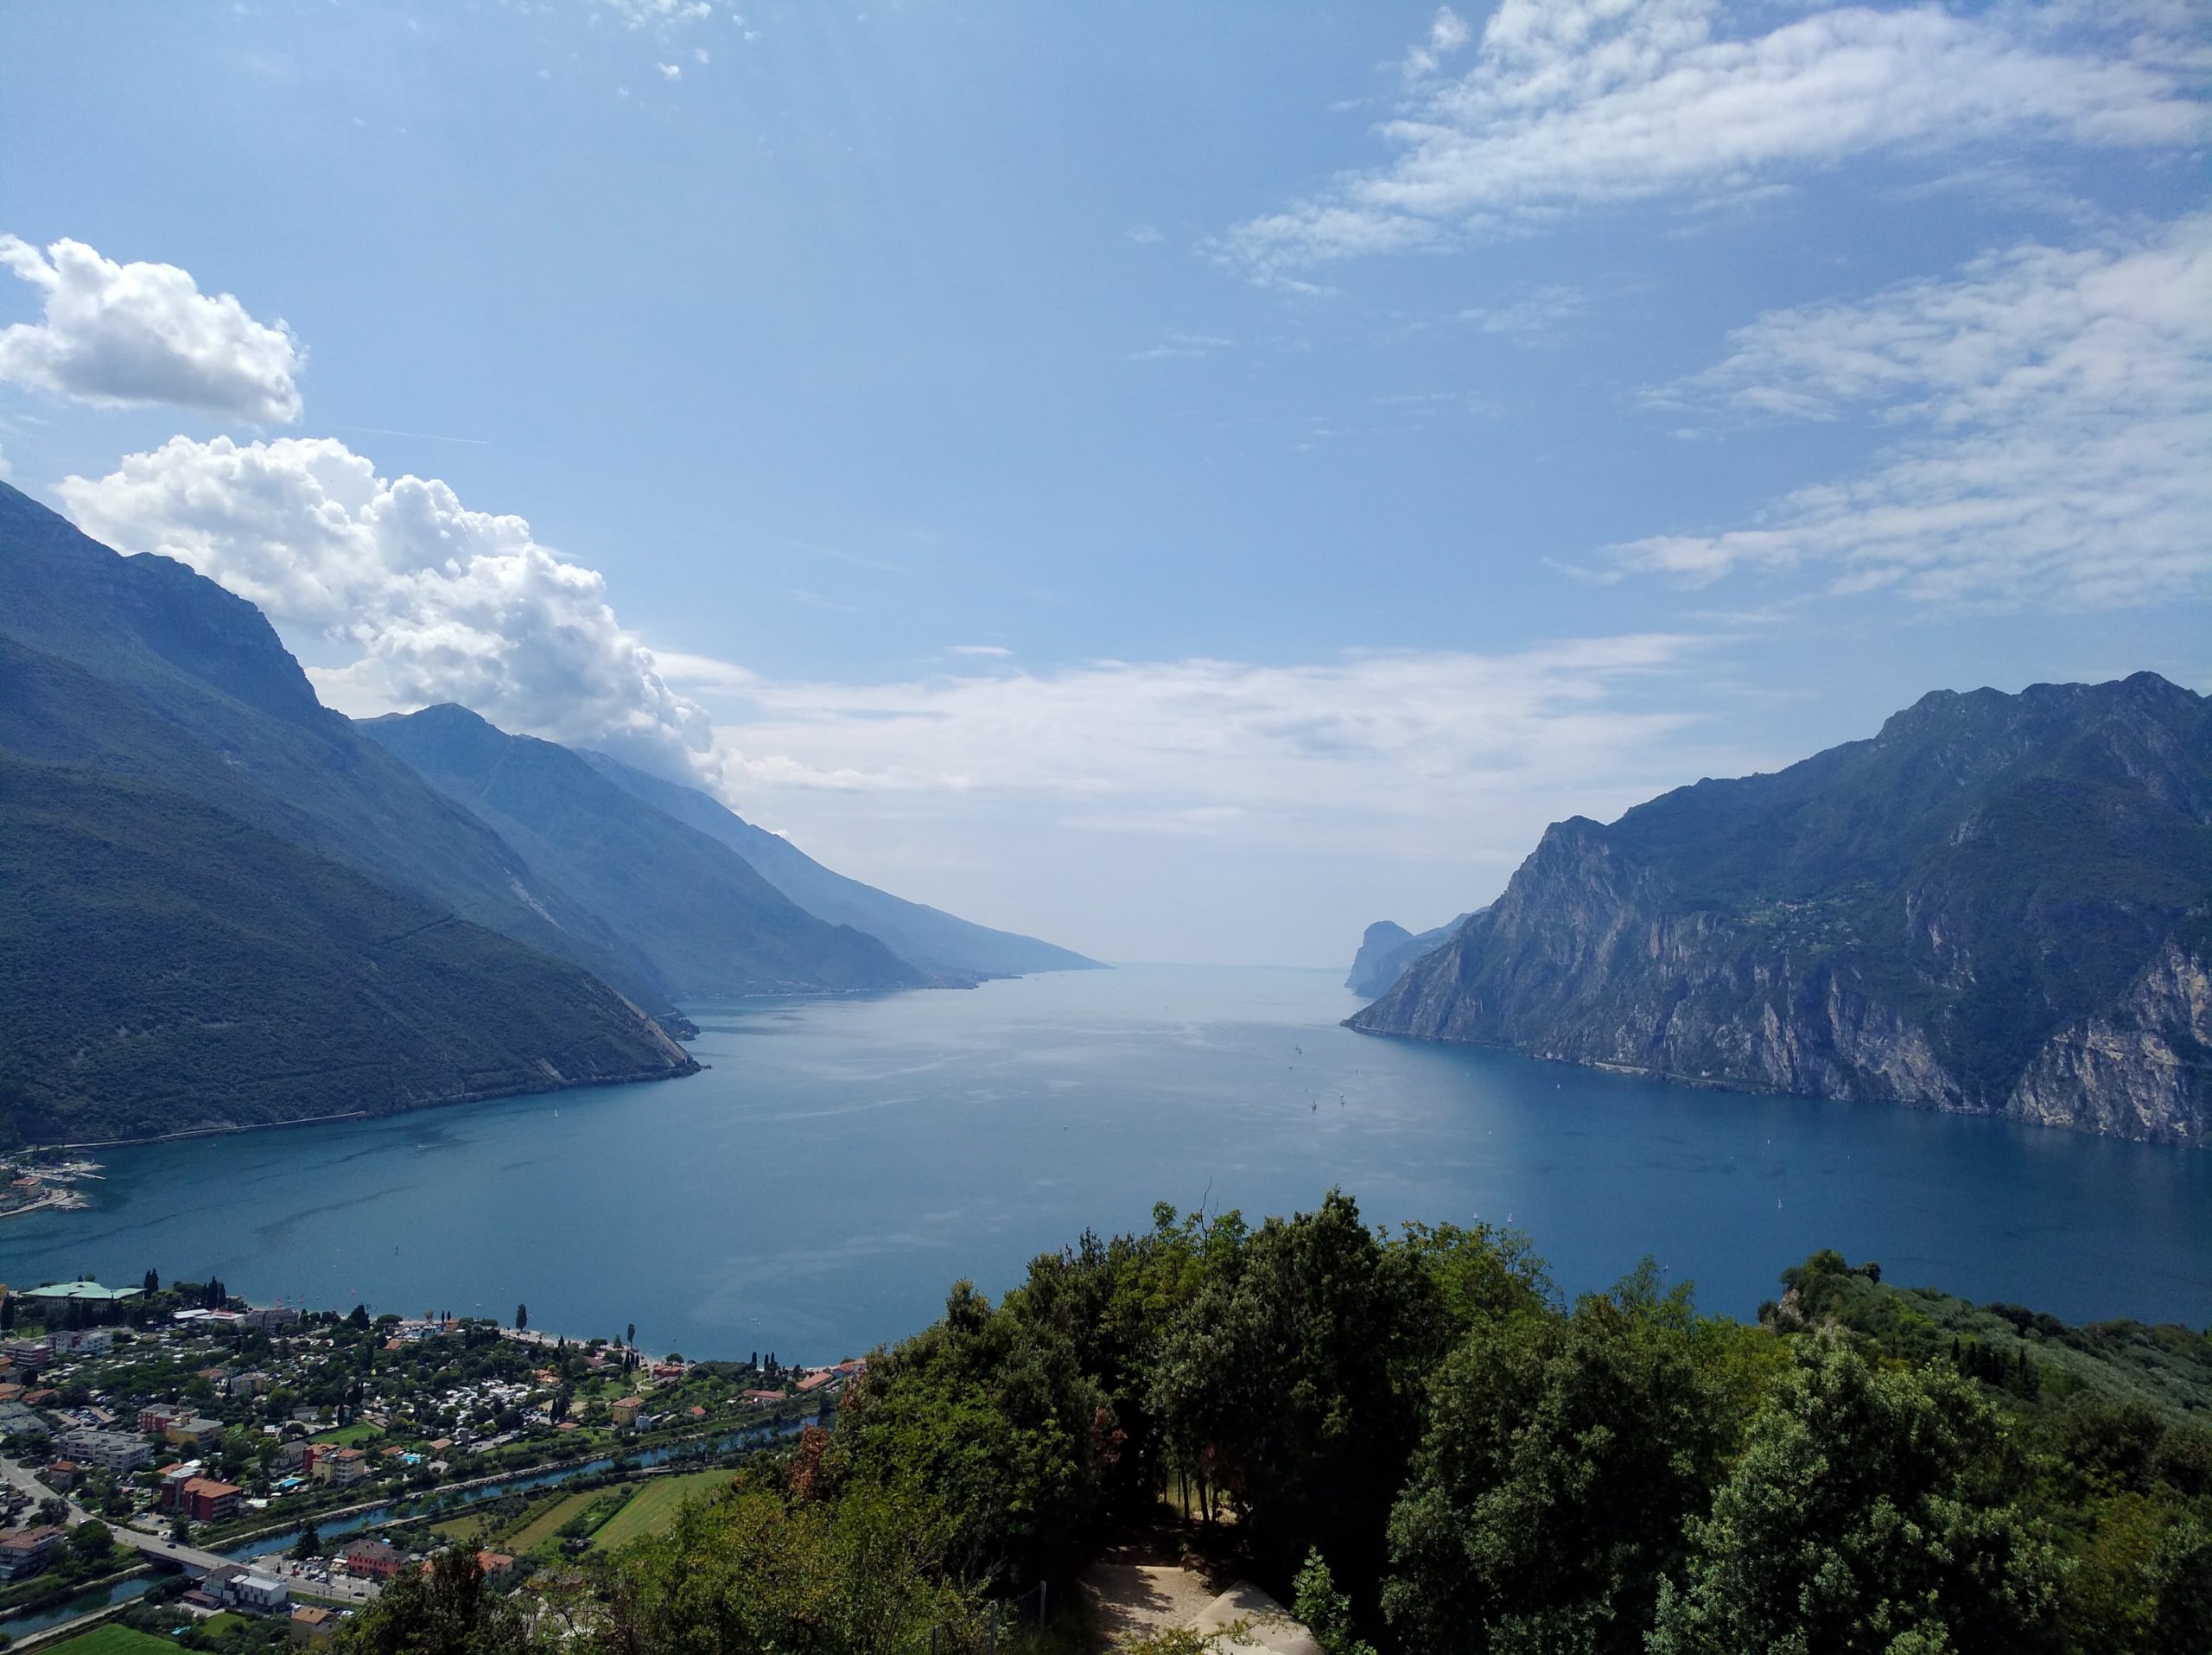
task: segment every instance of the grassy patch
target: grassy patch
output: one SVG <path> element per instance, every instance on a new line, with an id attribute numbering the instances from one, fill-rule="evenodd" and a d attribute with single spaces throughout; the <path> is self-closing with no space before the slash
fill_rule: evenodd
<path id="1" fill-rule="evenodd" d="M 48 1655 L 170 1655 L 174 1646 L 162 1639 L 118 1625 L 105 1625 L 48 1649 Z"/>
<path id="2" fill-rule="evenodd" d="M 601 1550 L 613 1550 L 639 1537 L 657 1533 L 671 1524 L 685 1500 L 706 1498 L 728 1486 L 732 1474 L 727 1469 L 718 1469 L 659 1478 L 645 1482 L 626 1504 L 595 1536 L 594 1545 Z"/>
<path id="3" fill-rule="evenodd" d="M 317 1444 L 335 1447 L 360 1447 L 378 1438 L 381 1434 L 378 1427 L 365 1421 L 356 1421 L 347 1426 L 316 1435 L 313 1440 Z"/>
<path id="4" fill-rule="evenodd" d="M 502 1549 L 517 1556 L 554 1540 L 562 1526 L 603 1497 L 603 1491 L 589 1490 L 550 1499 L 534 1512 L 523 1525 L 507 1535 L 502 1544 Z"/>
<path id="5" fill-rule="evenodd" d="M 482 1544 L 484 1537 L 484 1521 L 480 1513 L 448 1519 L 431 1525 L 431 1531 L 444 1540 L 467 1546 L 477 1546 Z"/>

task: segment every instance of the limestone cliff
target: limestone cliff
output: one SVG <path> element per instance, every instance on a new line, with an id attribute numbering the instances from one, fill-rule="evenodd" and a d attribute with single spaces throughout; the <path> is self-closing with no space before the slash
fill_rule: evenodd
<path id="1" fill-rule="evenodd" d="M 1638 807 L 1609 827 L 1580 818 L 1553 826 L 1493 907 L 1474 918 L 1350 1024 L 1365 1031 L 1506 1046 L 1549 1058 L 1624 1067 L 1704 1084 L 1994 1114 L 2119 1136 L 2202 1143 L 2212 1111 L 2212 1009 L 2203 915 L 2212 871 L 2212 703 L 2147 673 L 2120 683 L 1932 696 L 1890 721 L 1878 738 L 1836 748 L 1773 775 L 1700 783 Z"/>

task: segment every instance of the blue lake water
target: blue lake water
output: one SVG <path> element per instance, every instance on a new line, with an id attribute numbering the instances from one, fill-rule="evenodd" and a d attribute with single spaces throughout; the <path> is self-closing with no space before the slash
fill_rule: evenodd
<path id="1" fill-rule="evenodd" d="M 933 1318 L 958 1276 L 995 1293 L 1019 1279 L 1027 1259 L 1082 1232 L 1147 1226 L 1154 1200 L 1262 1214 L 1306 1208 L 1340 1184 L 1373 1220 L 1507 1220 L 1528 1232 L 1569 1291 L 1608 1284 L 1649 1251 L 1708 1308 L 1748 1316 L 1783 1268 L 1823 1244 L 1882 1263 L 1888 1279 L 2022 1302 L 2067 1317 L 2212 1321 L 2212 1155 L 1903 1109 L 1708 1092 L 1481 1051 L 1371 1039 L 1335 1026 L 1357 1006 L 1331 972 L 1128 966 L 870 1000 L 769 1002 L 694 1008 L 706 1073 L 689 1079 L 110 1151 L 91 1211 L 38 1213 L 0 1225 L 0 1279 L 19 1285 L 73 1276 L 220 1277 L 256 1301 L 509 1317 L 526 1302 L 533 1326 L 587 1338 L 635 1327 L 645 1348 L 716 1357 L 774 1349 L 785 1361 L 837 1359 L 909 1333 Z"/>

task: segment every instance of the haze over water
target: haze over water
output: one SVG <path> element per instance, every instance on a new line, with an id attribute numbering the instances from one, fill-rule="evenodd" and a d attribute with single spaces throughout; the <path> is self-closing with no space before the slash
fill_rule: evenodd
<path id="1" fill-rule="evenodd" d="M 705 1073 L 688 1079 L 111 1151 L 90 1212 L 40 1213 L 0 1225 L 0 1280 L 220 1276 L 235 1293 L 325 1307 L 511 1316 L 525 1302 L 534 1326 L 582 1338 L 636 1329 L 647 1349 L 813 1361 L 855 1353 L 925 1325 L 963 1275 L 996 1296 L 1039 1251 L 1148 1222 L 1155 1200 L 1261 1215 L 1307 1208 L 1340 1184 L 1372 1222 L 1509 1220 L 1529 1232 L 1570 1293 L 1611 1283 L 1649 1251 L 1710 1309 L 1748 1317 L 1783 1268 L 1823 1244 L 1882 1263 L 1887 1280 L 2026 1303 L 2065 1317 L 2212 1321 L 2212 1155 L 1903 1109 L 1707 1092 L 1480 1051 L 1372 1039 L 1335 1026 L 1358 1004 L 1326 971 L 1140 966 L 868 1000 L 761 1002 L 694 1008 Z"/>

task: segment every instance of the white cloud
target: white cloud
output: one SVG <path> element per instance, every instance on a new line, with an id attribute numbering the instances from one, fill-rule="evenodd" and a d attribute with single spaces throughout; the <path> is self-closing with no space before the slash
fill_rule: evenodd
<path id="1" fill-rule="evenodd" d="M 116 264 L 83 243 L 62 239 L 41 251 L 13 235 L 0 235 L 0 264 L 42 292 L 42 321 L 0 328 L 0 379 L 101 405 L 165 404 L 265 424 L 289 424 L 302 412 L 296 379 L 305 354 L 284 322 L 257 322 L 231 294 L 203 295 L 189 272 L 172 265 L 145 263 Z"/>
<path id="2" fill-rule="evenodd" d="M 1472 308 L 1459 312 L 1459 319 L 1473 325 L 1484 333 L 1503 336 L 1516 345 L 1532 348 L 1555 342 L 1574 324 L 1588 315 L 1590 300 L 1580 290 L 1571 286 L 1549 284 L 1530 287 L 1509 303 L 1488 308 Z"/>
<path id="3" fill-rule="evenodd" d="M 665 80 L 680 80 L 682 73 L 681 65 L 671 63 L 660 63 L 656 66 Z"/>
<path id="4" fill-rule="evenodd" d="M 1818 7 L 1763 33 L 1737 24 L 1723 0 L 1503 0 L 1485 25 L 1471 67 L 1453 77 L 1438 73 L 1460 35 L 1440 17 L 1407 65 L 1415 84 L 1398 116 L 1378 128 L 1394 158 L 1343 175 L 1311 199 L 1236 226 L 1220 250 L 1262 281 L 1325 260 L 1430 246 L 1467 230 L 1525 225 L 1574 207 L 1664 196 L 1734 198 L 1789 171 L 1818 169 L 1862 154 L 1955 151 L 2002 137 L 2016 143 L 2182 148 L 2202 143 L 2212 124 L 2194 90 L 2203 66 L 2202 44 L 2185 12 L 2167 5 L 2107 10 L 1997 5 L 1969 15 L 1936 5 Z"/>
<path id="5" fill-rule="evenodd" d="M 660 768 L 683 771 L 710 753 L 711 730 L 702 710 L 669 688 L 652 652 L 617 622 L 602 576 L 536 541 L 524 519 L 468 510 L 443 481 L 377 476 L 371 462 L 332 438 L 196 442 L 180 436 L 154 452 L 129 455 L 104 479 L 66 478 L 58 492 L 82 527 L 121 550 L 175 557 L 264 608 L 282 628 L 305 628 L 361 651 L 355 663 L 313 674 L 327 701 L 359 714 L 458 701 L 508 729 L 617 748 Z"/>
<path id="6" fill-rule="evenodd" d="M 710 0 L 592 0 L 595 9 L 602 10 L 623 26 L 632 30 L 647 29 L 665 32 L 676 26 L 708 20 L 715 14 Z"/>
<path id="7" fill-rule="evenodd" d="M 1142 360 L 1198 358 L 1233 347 L 1235 341 L 1228 338 L 1177 329 L 1164 329 L 1158 343 L 1143 350 L 1131 353 L 1131 360 Z"/>
<path id="8" fill-rule="evenodd" d="M 742 794 L 766 787 L 879 792 L 1005 794 L 1055 800 L 1084 824 L 1187 832 L 1209 821 L 1272 843 L 1347 848 L 1395 833 L 1432 848 L 1447 846 L 1465 832 L 1467 809 L 1513 794 L 1537 812 L 1557 805 L 1560 788 L 1618 792 L 1624 805 L 1648 790 L 1657 748 L 1690 722 L 1672 710 L 1630 711 L 1623 692 L 1676 672 L 1700 646 L 1694 638 L 1655 634 L 1559 642 L 1497 657 L 1452 652 L 1359 652 L 1326 662 L 1268 665 L 1209 659 L 1091 663 L 1053 672 L 1015 670 L 881 684 L 753 683 L 735 697 L 715 736 L 724 781 Z"/>
<path id="9" fill-rule="evenodd" d="M 1014 651 L 1004 646 L 993 645 L 955 645 L 948 647 L 945 652 L 950 655 L 992 659 L 996 659 L 1011 658 Z"/>
<path id="10" fill-rule="evenodd" d="M 2132 239 L 2063 250 L 2032 243 L 1980 259 L 1950 279 L 1911 283 L 1863 300 L 1772 311 L 1735 333 L 1726 360 L 1667 396 L 1772 416 L 1837 421 L 1860 413 L 1904 434 L 1866 475 L 1787 495 L 1757 525 L 1712 535 L 1657 536 L 1614 549 L 1625 564 L 1704 582 L 1740 567 L 1832 566 L 1842 590 L 1886 589 L 1936 602 L 2113 606 L 2202 589 L 2212 571 L 2212 223 L 2207 214 Z"/>

